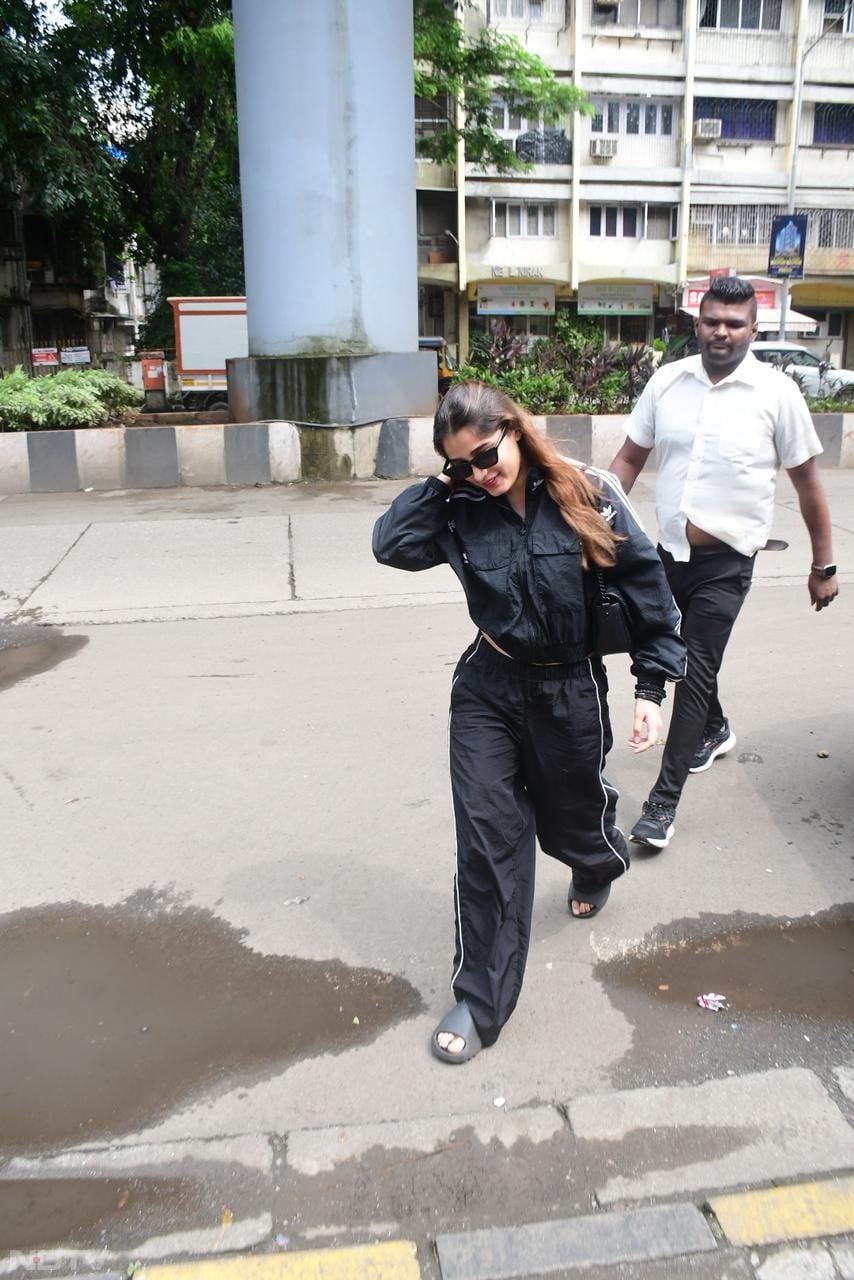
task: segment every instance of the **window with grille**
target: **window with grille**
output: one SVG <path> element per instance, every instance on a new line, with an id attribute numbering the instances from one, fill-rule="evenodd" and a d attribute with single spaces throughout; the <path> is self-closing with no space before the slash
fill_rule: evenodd
<path id="1" fill-rule="evenodd" d="M 725 205 L 697 205 L 690 208 L 689 227 L 692 240 L 711 245 L 769 245 L 773 218 L 784 211 L 783 207 L 764 205 L 745 205 L 741 206 Z"/>
<path id="2" fill-rule="evenodd" d="M 500 201 L 492 201 L 492 236 L 502 238 L 555 238 L 557 234 L 557 218 L 556 205 L 552 203 Z"/>
<path id="3" fill-rule="evenodd" d="M 543 128 L 542 117 L 533 117 L 529 118 L 518 113 L 516 109 L 511 107 L 500 98 L 494 96 L 491 103 L 491 115 L 493 127 L 499 132 L 516 133 Z"/>
<path id="4" fill-rule="evenodd" d="M 816 244 L 819 248 L 854 249 L 854 210 L 831 209 L 812 212 L 810 216 L 812 229 Z"/>
<path id="5" fill-rule="evenodd" d="M 448 125 L 450 117 L 450 101 L 448 93 L 440 93 L 436 98 L 430 99 L 417 95 L 415 97 L 415 129 L 416 137 L 425 137 L 433 135 Z"/>
<path id="6" fill-rule="evenodd" d="M 777 105 L 774 101 L 760 100 L 696 97 L 694 105 L 694 119 L 720 119 L 722 123 L 721 139 L 756 141 L 774 141 L 776 133 L 776 117 Z"/>
<path id="7" fill-rule="evenodd" d="M 672 103 L 660 103 L 637 100 L 618 100 L 612 99 L 594 103 L 594 114 L 591 120 L 591 132 L 595 134 L 657 135 L 669 137 L 674 133 L 674 107 Z"/>
<path id="8" fill-rule="evenodd" d="M 648 27 L 681 28 L 683 20 L 683 0 L 622 0 L 616 5 L 603 5 L 593 0 L 592 13 L 592 25 L 597 26 L 614 26 L 627 28 Z"/>
<path id="9" fill-rule="evenodd" d="M 854 34 L 854 9 L 849 0 L 824 0 L 823 31 L 850 35 Z"/>
<path id="10" fill-rule="evenodd" d="M 837 146 L 854 145 L 854 105 L 846 103 L 820 104 L 815 105 L 813 144 Z"/>
<path id="11" fill-rule="evenodd" d="M 714 28 L 748 30 L 781 30 L 782 0 L 700 0 L 699 15 L 699 27 L 704 28 Z"/>
<path id="12" fill-rule="evenodd" d="M 490 20 L 494 23 L 504 21 L 510 21 L 528 23 L 562 23 L 565 19 L 565 6 L 562 0 L 492 0 Z"/>

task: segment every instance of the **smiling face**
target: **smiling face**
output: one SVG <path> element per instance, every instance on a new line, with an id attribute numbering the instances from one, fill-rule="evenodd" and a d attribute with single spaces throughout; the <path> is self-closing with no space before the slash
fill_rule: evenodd
<path id="1" fill-rule="evenodd" d="M 467 482 L 495 497 L 506 494 L 520 486 L 524 488 L 527 467 L 519 447 L 517 430 L 509 429 L 499 443 L 502 432 L 498 430 L 485 437 L 468 427 L 463 427 L 444 438 L 443 443 L 445 456 L 448 462 L 471 461 L 473 469 Z M 484 468 L 477 465 L 478 456 L 493 451 L 498 444 L 498 459 L 494 464 Z"/>
<path id="2" fill-rule="evenodd" d="M 725 302 L 713 297 L 707 296 L 701 305 L 699 316 L 695 322 L 695 330 L 703 365 L 711 381 L 716 383 L 728 375 L 742 362 L 758 332 L 756 320 L 755 303 L 752 299 L 741 302 Z"/>

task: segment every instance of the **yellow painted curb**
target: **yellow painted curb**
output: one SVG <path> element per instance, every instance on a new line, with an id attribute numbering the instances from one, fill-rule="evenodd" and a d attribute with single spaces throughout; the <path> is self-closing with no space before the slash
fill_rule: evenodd
<path id="1" fill-rule="evenodd" d="M 301 1252 L 290 1254 L 240 1256 L 166 1265 L 141 1267 L 135 1274 L 135 1280 L 421 1280 L 415 1244 L 406 1240 L 362 1246 Z"/>
<path id="2" fill-rule="evenodd" d="M 782 1241 L 831 1235 L 854 1231 L 854 1177 L 838 1178 L 720 1196 L 710 1199 L 709 1204 L 729 1241 L 734 1244 L 757 1245 Z"/>

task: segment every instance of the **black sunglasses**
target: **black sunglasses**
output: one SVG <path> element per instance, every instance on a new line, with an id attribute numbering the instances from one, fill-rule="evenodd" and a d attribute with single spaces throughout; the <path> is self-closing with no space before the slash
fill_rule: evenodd
<path id="1" fill-rule="evenodd" d="M 511 425 L 510 423 L 505 423 L 494 446 L 484 450 L 478 454 L 471 460 L 448 460 L 443 467 L 443 473 L 455 481 L 465 481 L 470 477 L 474 469 L 485 470 L 496 465 L 498 461 L 500 446 Z"/>

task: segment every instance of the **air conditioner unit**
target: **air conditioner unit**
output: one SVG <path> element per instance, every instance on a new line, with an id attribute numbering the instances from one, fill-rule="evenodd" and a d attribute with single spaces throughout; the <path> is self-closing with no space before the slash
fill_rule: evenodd
<path id="1" fill-rule="evenodd" d="M 596 158 L 613 158 L 617 153 L 617 139 L 612 137 L 597 137 L 590 140 L 590 156 Z"/>
<path id="2" fill-rule="evenodd" d="M 693 136 L 695 141 L 708 141 L 720 138 L 722 130 L 722 120 L 717 118 L 710 119 L 698 119 L 694 121 L 693 130 Z"/>

